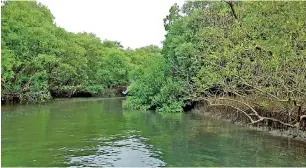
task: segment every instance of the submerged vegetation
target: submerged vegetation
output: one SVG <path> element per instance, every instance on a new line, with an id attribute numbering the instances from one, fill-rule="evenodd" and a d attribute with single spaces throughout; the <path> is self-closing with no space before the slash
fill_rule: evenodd
<path id="1" fill-rule="evenodd" d="M 92 33 L 70 33 L 55 25 L 53 16 L 46 7 L 35 2 L 16 2 L 8 1 L 2 8 L 1 46 L 2 50 L 1 83 L 1 96 L 3 101 L 40 101 L 55 97 L 70 97 L 77 93 L 87 93 L 91 95 L 103 94 L 105 88 L 112 88 L 128 86 L 128 96 L 125 104 L 125 108 L 154 109 L 161 112 L 180 112 L 197 102 L 205 100 L 209 106 L 229 107 L 241 114 L 253 125 L 264 123 L 284 128 L 292 127 L 305 128 L 306 106 L 306 2 L 265 2 L 199 1 L 187 2 L 181 7 L 175 4 L 171 7 L 169 15 L 164 19 L 164 26 L 167 33 L 161 49 L 155 46 L 150 46 L 137 49 L 123 49 L 119 42 L 106 40 L 102 41 Z"/>

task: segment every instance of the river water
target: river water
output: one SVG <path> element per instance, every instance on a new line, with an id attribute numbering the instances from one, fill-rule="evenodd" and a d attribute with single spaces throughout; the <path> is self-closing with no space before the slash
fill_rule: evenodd
<path id="1" fill-rule="evenodd" d="M 123 98 L 94 98 L 80 99 L 59 99 L 43 104 L 18 105 L 10 106 L 6 105 L 1 107 L 1 129 L 2 133 L 1 142 L 2 155 L 1 162 L 2 166 L 25 166 L 29 167 L 38 166 L 84 166 L 88 167 L 101 166 L 127 166 L 131 167 L 166 166 L 306 166 L 306 143 L 285 138 L 272 136 L 266 133 L 256 131 L 240 126 L 209 118 L 201 118 L 194 113 L 170 114 L 162 114 L 151 112 L 122 110 Z"/>

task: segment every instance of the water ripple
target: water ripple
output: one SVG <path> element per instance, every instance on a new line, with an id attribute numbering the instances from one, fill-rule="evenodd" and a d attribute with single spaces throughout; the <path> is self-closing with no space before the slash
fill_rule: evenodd
<path id="1" fill-rule="evenodd" d="M 108 143 L 103 146 L 98 146 L 96 154 L 84 156 L 71 156 L 69 160 L 69 165 L 84 166 L 88 167 L 113 166 L 118 167 L 118 166 L 141 167 L 148 167 L 166 166 L 166 163 L 159 159 L 161 152 L 156 150 L 154 152 L 153 146 L 145 144 L 144 141 L 147 139 L 142 137 L 132 135 L 134 136 L 130 136 L 126 139 L 113 141 L 112 143 Z M 105 141 L 109 141 L 109 138 L 101 138 L 98 140 Z"/>

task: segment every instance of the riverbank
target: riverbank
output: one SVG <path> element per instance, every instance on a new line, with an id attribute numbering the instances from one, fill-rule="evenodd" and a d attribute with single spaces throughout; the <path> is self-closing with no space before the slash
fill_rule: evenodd
<path id="1" fill-rule="evenodd" d="M 274 124 L 265 124 L 267 123 L 261 124 L 253 125 L 249 123 L 247 117 L 236 110 L 230 107 L 213 107 L 209 106 L 207 102 L 199 102 L 195 107 L 192 112 L 200 116 L 201 117 L 209 117 L 230 122 L 237 125 L 242 125 L 249 128 L 254 130 L 266 132 L 274 136 L 280 136 L 294 139 L 306 142 L 306 131 L 301 130 L 301 128 L 291 128 L 289 127 L 285 129 L 283 127 L 279 128 L 272 125 Z"/>
<path id="2" fill-rule="evenodd" d="M 50 90 L 50 93 L 45 93 L 45 94 L 49 95 L 44 98 L 46 99 L 35 99 L 35 98 L 27 100 L 24 100 L 17 94 L 10 96 L 5 96 L 5 95 L 1 97 L 1 105 L 10 104 L 17 104 L 32 103 L 36 103 L 45 102 L 53 99 L 64 98 L 80 98 L 99 97 L 122 97 L 127 96 L 121 93 L 127 89 L 127 86 L 121 86 L 119 87 L 109 88 L 105 88 L 102 93 L 95 94 L 87 91 L 82 91 L 84 90 L 70 92 L 64 91 Z"/>

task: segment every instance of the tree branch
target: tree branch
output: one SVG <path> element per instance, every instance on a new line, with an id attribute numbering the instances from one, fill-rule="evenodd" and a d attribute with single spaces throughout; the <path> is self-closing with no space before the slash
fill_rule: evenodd
<path id="1" fill-rule="evenodd" d="M 213 104 L 210 100 L 206 99 L 201 99 L 207 101 L 209 104 L 209 106 L 225 106 L 230 107 L 236 109 L 236 110 L 241 112 L 247 116 L 253 124 L 254 120 L 249 116 L 251 115 L 249 115 L 244 111 L 237 107 L 231 105 L 223 104 Z"/>
<path id="2" fill-rule="evenodd" d="M 290 127 L 294 128 L 299 126 L 298 123 L 294 125 L 286 123 L 274 118 L 267 117 L 263 117 L 258 114 L 256 110 L 249 105 L 243 102 L 237 100 L 225 98 L 220 98 L 218 99 L 224 100 L 228 100 L 236 102 L 241 103 L 246 106 L 250 108 L 254 113 L 250 114 L 248 114 L 243 110 L 242 110 L 239 108 L 232 105 L 224 104 L 215 104 L 210 101 L 210 100 L 204 98 L 201 100 L 204 100 L 208 102 L 209 104 L 209 106 L 225 106 L 230 107 L 237 110 L 237 111 L 241 112 L 247 116 L 251 122 L 249 125 L 252 125 L 260 122 L 265 120 L 269 120 L 280 123 L 281 124 Z M 254 121 L 251 116 L 255 116 L 259 118 L 258 120 Z M 302 115 L 300 118 L 300 121 L 305 118 L 306 118 L 306 115 Z"/>
<path id="3" fill-rule="evenodd" d="M 230 1 L 224 1 L 230 6 L 233 16 L 236 18 L 234 19 L 238 19 L 238 18 L 234 9 L 234 8 L 232 0 L 228 0 Z"/>

